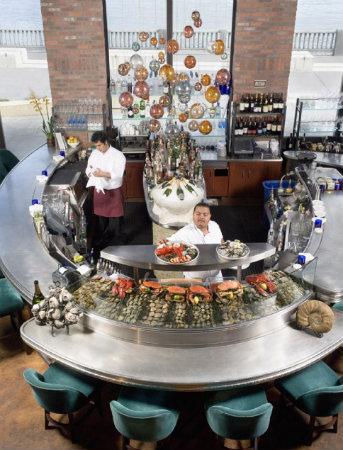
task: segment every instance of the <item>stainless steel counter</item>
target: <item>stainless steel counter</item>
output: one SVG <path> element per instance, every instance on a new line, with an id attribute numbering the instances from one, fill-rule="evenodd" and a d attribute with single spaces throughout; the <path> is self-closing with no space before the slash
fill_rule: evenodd
<path id="1" fill-rule="evenodd" d="M 262 336 L 222 345 L 202 346 L 194 348 L 185 348 L 135 343 L 102 333 L 93 331 L 81 324 L 70 327 L 70 335 L 66 335 L 66 330 L 58 330 L 55 338 L 48 327 L 38 327 L 32 319 L 22 325 L 21 336 L 26 343 L 46 355 L 66 365 L 86 373 L 114 382 L 145 386 L 151 386 L 188 391 L 217 389 L 234 386 L 264 382 L 300 369 L 322 358 L 343 343 L 342 327 L 343 323 L 343 313 L 335 311 L 336 320 L 333 329 L 321 339 L 306 331 L 296 330 L 293 325 L 284 326 L 277 330 L 266 330 Z M 2 212 L 0 226 L 0 264 L 5 274 L 24 297 L 31 300 L 33 292 L 33 280 L 38 278 L 44 293 L 51 282 L 51 274 L 57 267 L 57 263 L 47 252 L 42 245 L 36 233 L 28 208 L 33 197 L 40 198 L 43 187 L 36 185 L 35 176 L 47 168 L 50 175 L 56 166 L 52 161 L 53 151 L 44 145 L 20 162 L 5 180 L 0 189 L 0 206 Z M 325 225 L 324 233 L 332 230 Z M 332 252 L 336 249 L 334 244 Z"/>
<path id="2" fill-rule="evenodd" d="M 320 165 L 334 167 L 343 169 L 343 154 L 342 154 L 315 152 L 316 157 L 315 162 Z M 298 152 L 296 151 L 285 151 L 283 154 L 284 157 L 291 160 L 298 160 L 297 156 Z M 340 173 L 340 177 L 342 176 Z"/>
<path id="3" fill-rule="evenodd" d="M 21 327 L 21 335 L 26 343 L 49 357 L 78 370 L 112 382 L 117 382 L 121 384 L 147 386 L 184 391 L 196 391 L 222 389 L 228 387 L 265 382 L 291 373 L 307 366 L 324 357 L 343 343 L 343 312 L 335 310 L 335 323 L 333 329 L 321 338 L 315 337 L 310 331 L 300 331 L 291 325 L 261 337 L 232 344 L 213 347 L 187 348 L 173 348 L 162 346 L 137 344 L 87 330 L 78 325 L 70 327 L 70 335 L 67 335 L 65 330 L 59 330 L 53 338 L 48 327 L 38 327 L 32 319 Z"/>

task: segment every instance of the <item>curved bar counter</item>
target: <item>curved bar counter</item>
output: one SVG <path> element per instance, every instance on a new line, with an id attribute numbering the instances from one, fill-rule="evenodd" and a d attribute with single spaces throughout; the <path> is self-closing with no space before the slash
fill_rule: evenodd
<path id="1" fill-rule="evenodd" d="M 221 332 L 228 338 L 220 344 L 214 340 L 191 346 L 184 345 L 188 331 L 195 335 L 211 335 L 212 329 L 182 330 L 182 339 L 175 345 L 168 341 L 148 343 L 143 343 L 139 327 L 132 327 L 128 324 L 117 325 L 133 332 L 134 340 L 126 339 L 125 333 L 114 335 L 87 326 L 87 315 L 82 323 L 70 327 L 70 335 L 63 329 L 52 336 L 50 328 L 37 326 L 32 318 L 21 326 L 21 336 L 28 345 L 61 363 L 97 377 L 122 384 L 148 386 L 187 391 L 208 390 L 264 382 L 290 373 L 305 367 L 329 354 L 343 343 L 343 313 L 336 309 L 334 328 L 320 339 L 308 331 L 297 330 L 292 323 L 295 303 L 288 311 L 278 329 L 269 326 L 274 314 L 266 317 L 265 326 L 260 326 L 260 319 L 248 322 L 252 329 L 256 326 L 261 331 L 250 335 L 244 330 L 248 323 L 238 324 L 233 327 L 222 327 Z M 33 197 L 40 199 L 39 187 L 35 181 L 36 175 L 48 167 L 49 176 L 57 165 L 52 163 L 53 150 L 44 145 L 19 163 L 6 179 L 0 189 L 0 205 L 3 212 L 1 222 L 0 246 L 1 266 L 5 274 L 23 297 L 30 301 L 33 294 L 33 280 L 39 278 L 42 290 L 46 292 L 51 282 L 51 275 L 58 265 L 43 246 L 37 234 L 28 210 Z M 240 339 L 230 339 L 233 332 Z M 177 335 L 179 330 L 169 330 Z M 158 330 L 150 329 L 157 336 Z M 105 317 L 100 320 L 111 322 Z"/>

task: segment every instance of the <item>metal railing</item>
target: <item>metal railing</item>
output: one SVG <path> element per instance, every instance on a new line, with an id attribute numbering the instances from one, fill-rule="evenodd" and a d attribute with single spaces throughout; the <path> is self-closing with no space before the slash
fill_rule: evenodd
<path id="1" fill-rule="evenodd" d="M 333 32 L 295 32 L 293 40 L 293 51 L 299 51 L 304 50 L 316 53 L 334 54 L 336 45 L 338 31 L 337 30 Z"/>
<path id="2" fill-rule="evenodd" d="M 299 51 L 304 50 L 316 53 L 334 54 L 337 40 L 337 30 L 332 32 L 295 32 L 293 42 L 293 51 Z M 44 34 L 42 29 L 0 29 L 0 47 L 45 48 Z M 211 41 L 221 38 L 224 42 L 226 49 L 230 49 L 231 37 L 231 33 L 226 31 L 196 31 L 191 38 L 186 39 L 181 31 L 178 31 L 173 33 L 173 38 L 179 43 L 180 49 L 206 49 L 207 44 Z M 142 49 L 152 49 L 149 40 L 145 42 L 140 42 L 136 31 L 108 31 L 108 41 L 110 49 L 130 49 L 133 42 L 139 42 Z M 150 38 L 154 36 L 159 39 L 159 31 L 150 33 Z"/>

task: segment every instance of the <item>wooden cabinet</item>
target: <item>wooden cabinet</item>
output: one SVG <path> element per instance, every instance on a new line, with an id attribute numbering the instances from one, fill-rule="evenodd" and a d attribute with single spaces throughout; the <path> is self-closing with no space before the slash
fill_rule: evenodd
<path id="1" fill-rule="evenodd" d="M 123 185 L 124 197 L 125 199 L 136 198 L 144 198 L 143 184 L 142 182 L 143 178 L 144 162 L 139 162 L 133 163 L 127 162 L 126 167 L 125 174 L 123 180 Z"/>
<path id="2" fill-rule="evenodd" d="M 253 202 L 263 202 L 263 187 L 262 182 L 268 180 L 276 180 L 280 179 L 282 161 L 271 162 L 261 161 L 255 162 L 229 162 L 229 197 L 239 199 L 253 200 Z"/>
<path id="3" fill-rule="evenodd" d="M 228 173 L 228 169 L 225 167 L 220 167 L 216 168 L 204 168 L 203 171 L 206 187 L 206 197 L 226 197 L 228 194 L 229 178 Z"/>

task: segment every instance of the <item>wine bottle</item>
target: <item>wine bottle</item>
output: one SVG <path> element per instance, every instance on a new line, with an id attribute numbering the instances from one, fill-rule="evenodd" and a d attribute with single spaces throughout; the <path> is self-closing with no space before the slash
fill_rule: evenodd
<path id="1" fill-rule="evenodd" d="M 41 291 L 40 288 L 38 280 L 35 280 L 34 283 L 34 293 L 32 301 L 32 304 L 40 303 L 43 299 L 44 301 L 44 296 Z"/>
<path id="2" fill-rule="evenodd" d="M 278 112 L 279 110 L 279 104 L 278 95 L 277 93 L 273 93 L 273 112 Z"/>
<path id="3" fill-rule="evenodd" d="M 266 94 L 264 97 L 264 98 L 262 110 L 263 113 L 268 113 L 269 111 L 269 107 L 268 98 Z"/>
<path id="4" fill-rule="evenodd" d="M 250 99 L 248 94 L 246 94 L 245 97 L 245 111 L 243 112 L 247 112 L 246 113 L 250 111 Z"/>
<path id="5" fill-rule="evenodd" d="M 274 118 L 271 125 L 271 134 L 276 135 L 277 133 L 277 123 L 275 118 Z"/>
<path id="6" fill-rule="evenodd" d="M 241 112 L 245 112 L 245 97 L 243 93 L 241 96 L 239 107 L 239 111 Z"/>
<path id="7" fill-rule="evenodd" d="M 139 105 L 140 113 L 140 118 L 145 118 L 146 112 L 146 105 L 144 99 L 141 99 L 140 102 L 140 107 Z"/>

